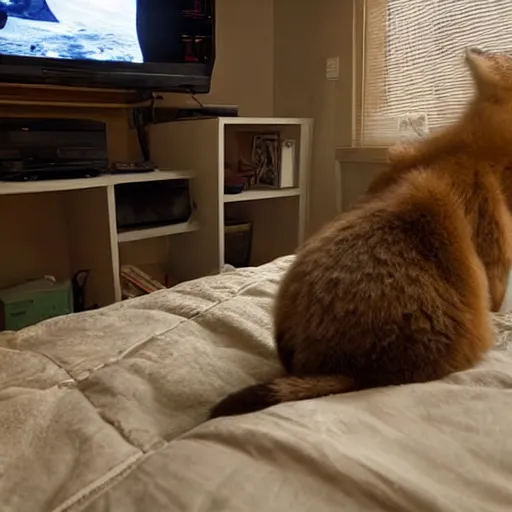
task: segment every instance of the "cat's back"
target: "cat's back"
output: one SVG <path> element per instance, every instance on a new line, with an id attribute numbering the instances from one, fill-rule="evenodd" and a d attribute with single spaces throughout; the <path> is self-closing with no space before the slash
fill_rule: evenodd
<path id="1" fill-rule="evenodd" d="M 463 206 L 451 182 L 440 175 L 418 170 L 411 173 L 385 192 L 363 202 L 353 210 L 341 215 L 303 245 L 299 251 L 286 280 L 293 281 L 304 290 L 305 283 L 312 287 L 312 291 L 325 291 L 337 284 L 360 283 L 354 290 L 364 287 L 371 289 L 379 288 L 379 278 L 392 278 L 395 283 L 430 274 L 446 272 L 444 279 L 455 283 L 460 277 L 459 269 L 465 267 L 476 256 L 471 237 L 471 228 L 466 218 Z M 285 283 L 282 288 L 286 289 L 290 285 Z M 299 276 L 303 279 L 297 280 L 292 276 Z"/>
<path id="2" fill-rule="evenodd" d="M 391 340 L 402 335 L 411 336 L 410 329 L 430 329 L 434 322 L 439 330 L 448 329 L 445 314 L 452 308 L 462 315 L 462 310 L 487 310 L 486 278 L 471 239 L 471 229 L 465 217 L 463 208 L 449 180 L 440 175 L 419 170 L 412 172 L 391 188 L 337 219 L 303 246 L 282 283 L 276 303 L 276 334 L 278 343 L 330 344 L 337 343 L 343 338 L 343 346 L 349 350 L 365 349 L 377 340 Z"/>

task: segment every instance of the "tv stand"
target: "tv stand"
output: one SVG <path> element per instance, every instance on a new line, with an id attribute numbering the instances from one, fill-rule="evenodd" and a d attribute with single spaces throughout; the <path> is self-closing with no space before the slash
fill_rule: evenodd
<path id="1" fill-rule="evenodd" d="M 312 121 L 305 119 L 228 117 L 154 124 L 148 129 L 153 163 L 162 170 L 146 173 L 106 175 L 93 178 L 23 182 L 0 182 L 0 239 L 5 249 L 0 256 L 0 289 L 46 275 L 54 275 L 58 280 L 67 279 L 80 270 L 91 269 L 86 291 L 86 307 L 92 304 L 107 305 L 121 300 L 120 267 L 126 264 L 135 265 L 159 281 L 165 283 L 165 275 L 178 282 L 221 271 L 226 263 L 224 221 L 232 217 L 250 220 L 254 227 L 250 265 L 259 265 L 277 257 L 292 253 L 304 237 L 307 214 L 307 192 L 312 134 Z M 197 208 L 190 219 L 183 223 L 122 231 L 117 229 L 116 214 L 116 189 L 121 183 L 187 179 L 192 181 L 192 196 Z M 251 189 L 239 194 L 224 195 L 224 166 L 239 162 L 239 155 L 248 153 L 254 132 L 279 132 L 283 138 L 296 140 L 297 179 L 293 187 L 280 189 Z M 97 115 L 108 123 L 109 162 L 136 160 L 141 157 L 129 152 L 138 147 L 133 131 L 130 142 L 126 108 L 88 111 L 87 117 Z M 53 109 L 45 109 L 49 116 L 57 117 Z M 75 117 L 84 117 L 81 109 L 74 112 Z M 35 108 L 23 114 L 35 117 Z"/>

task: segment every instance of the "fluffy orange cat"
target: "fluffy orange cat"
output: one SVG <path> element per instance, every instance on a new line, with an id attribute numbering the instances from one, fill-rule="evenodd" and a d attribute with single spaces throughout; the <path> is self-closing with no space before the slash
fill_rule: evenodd
<path id="1" fill-rule="evenodd" d="M 281 284 L 275 307 L 275 338 L 280 359 L 289 376 L 249 387 L 227 397 L 213 408 L 212 417 L 252 412 L 281 402 L 305 399 L 375 387 L 430 381 L 473 367 L 493 345 L 490 310 L 499 310 L 505 292 L 512 254 L 512 222 L 503 191 L 504 184 L 511 189 L 512 137 L 512 60 L 506 55 L 467 50 L 466 61 L 474 79 L 476 95 L 459 121 L 449 128 L 413 146 L 392 152 L 388 169 L 379 175 L 358 205 L 326 226 L 302 246 Z"/>

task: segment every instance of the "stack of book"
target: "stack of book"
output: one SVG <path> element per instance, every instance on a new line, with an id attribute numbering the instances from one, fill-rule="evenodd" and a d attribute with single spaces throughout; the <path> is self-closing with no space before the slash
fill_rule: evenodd
<path id="1" fill-rule="evenodd" d="M 161 289 L 166 289 L 166 286 L 150 277 L 150 276 L 135 266 L 131 265 L 123 265 L 120 271 L 122 295 L 124 300 L 148 294 Z"/>

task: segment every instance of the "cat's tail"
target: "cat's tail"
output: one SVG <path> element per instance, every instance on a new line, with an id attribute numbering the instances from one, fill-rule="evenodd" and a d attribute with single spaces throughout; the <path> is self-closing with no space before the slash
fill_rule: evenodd
<path id="1" fill-rule="evenodd" d="M 358 388 L 353 379 L 340 375 L 320 375 L 318 376 L 290 376 L 279 378 L 267 383 L 250 386 L 228 396 L 219 402 L 211 411 L 210 418 L 243 414 L 257 411 L 284 402 L 301 400 L 354 391 Z"/>

